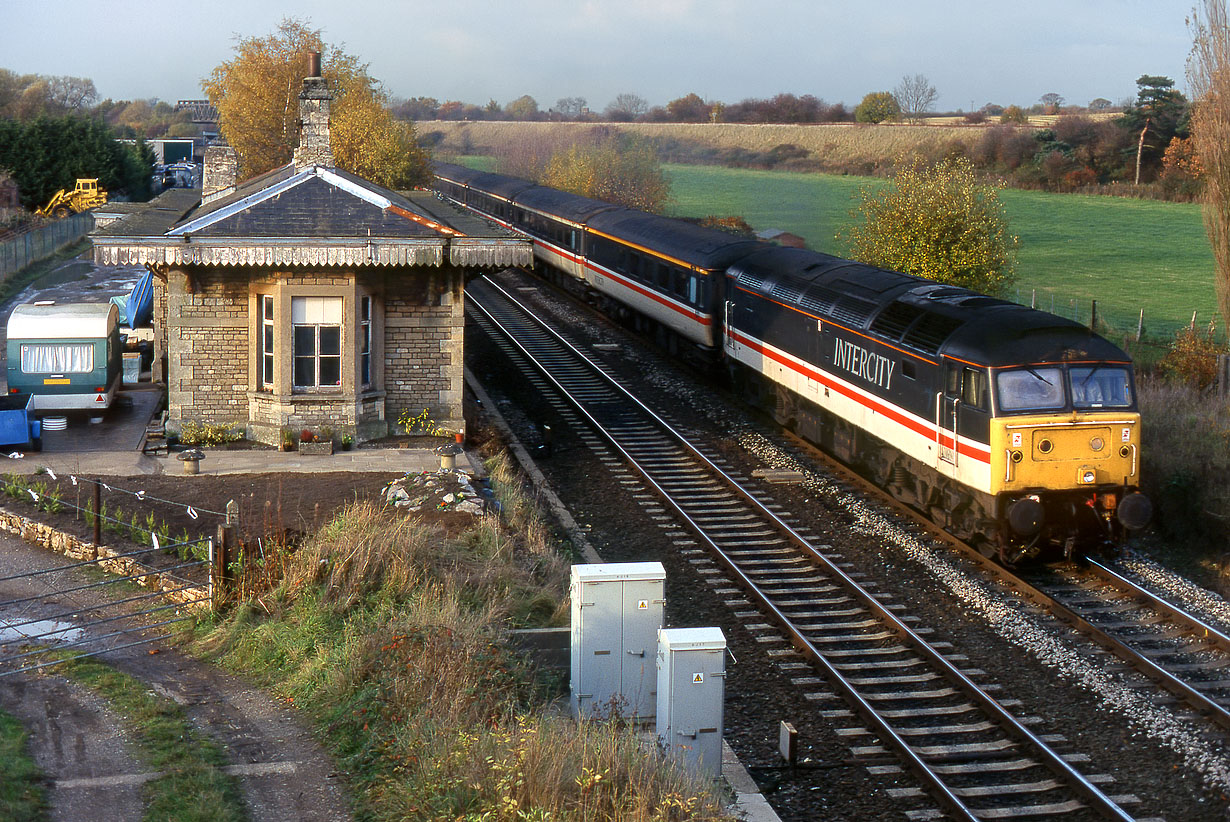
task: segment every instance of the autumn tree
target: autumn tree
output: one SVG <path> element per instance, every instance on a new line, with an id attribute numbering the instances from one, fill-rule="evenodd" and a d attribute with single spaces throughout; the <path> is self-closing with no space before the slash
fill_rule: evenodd
<path id="1" fill-rule="evenodd" d="M 1020 106 L 1014 105 L 1009 105 L 1000 113 L 1000 122 L 1006 124 L 1012 123 L 1024 125 L 1028 122 L 1028 115 Z"/>
<path id="2" fill-rule="evenodd" d="M 918 120 L 933 108 L 938 96 L 937 90 L 923 74 L 916 74 L 912 76 L 904 76 L 892 93 L 901 111 L 914 120 Z"/>
<path id="3" fill-rule="evenodd" d="M 866 123 L 878 123 L 888 120 L 894 120 L 901 116 L 901 108 L 896 99 L 890 91 L 868 93 L 855 109 L 855 121 Z"/>
<path id="4" fill-rule="evenodd" d="M 421 96 L 396 102 L 392 107 L 393 114 L 401 119 L 415 121 L 436 119 L 441 103 L 435 98 Z"/>
<path id="5" fill-rule="evenodd" d="M 215 67 L 202 87 L 219 113 L 219 130 L 236 152 L 241 177 L 249 177 L 288 163 L 299 140 L 299 95 L 308 66 L 308 53 L 322 53 L 322 73 L 334 94 L 329 128 L 336 166 L 390 188 L 409 188 L 429 179 L 429 156 L 416 143 L 413 125 L 394 118 L 388 109 L 386 94 L 358 58 L 323 42 L 320 29 L 312 29 L 300 20 L 285 18 L 275 33 L 264 38 L 246 37 L 236 42 L 234 58 Z"/>
<path id="6" fill-rule="evenodd" d="M 1194 98 L 1190 128 L 1196 156 L 1204 181 L 1204 219 L 1215 262 L 1215 287 L 1223 320 L 1230 323 L 1230 20 L 1224 0 L 1203 0 L 1190 23 L 1193 35 L 1193 47 L 1187 64 L 1187 78 Z"/>
<path id="7" fill-rule="evenodd" d="M 668 102 L 666 108 L 672 120 L 680 122 L 689 122 L 696 123 L 709 121 L 710 117 L 711 104 L 707 103 L 698 95 L 693 92 L 685 96 Z"/>
<path id="8" fill-rule="evenodd" d="M 861 262 L 991 294 L 1003 294 L 1014 280 L 1014 258 L 1019 239 L 1009 233 L 1003 207 L 994 187 L 977 181 L 970 161 L 960 156 L 929 167 L 917 159 L 902 165 L 889 186 L 863 189 L 861 202 L 850 215 L 858 221 L 841 235 L 849 243 L 853 257 Z"/>
<path id="9" fill-rule="evenodd" d="M 661 212 L 669 196 L 669 186 L 656 154 L 649 142 L 632 134 L 599 132 L 599 136 L 591 141 L 578 143 L 553 155 L 547 166 L 542 181 L 545 185 L 600 200 L 656 213 Z"/>
<path id="10" fill-rule="evenodd" d="M 539 112 L 539 108 L 538 104 L 534 98 L 528 95 L 524 95 L 504 105 L 504 114 L 511 119 L 516 120 L 530 120 L 537 119 Z"/>

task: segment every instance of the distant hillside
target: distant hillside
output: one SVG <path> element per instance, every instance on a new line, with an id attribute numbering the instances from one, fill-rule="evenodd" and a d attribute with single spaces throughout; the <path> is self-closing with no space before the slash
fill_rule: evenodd
<path id="1" fill-rule="evenodd" d="M 499 154 L 524 141 L 557 143 L 596 128 L 625 130 L 654 139 L 664 160 L 679 162 L 708 162 L 717 164 L 762 165 L 757 159 L 778 160 L 765 165 L 809 170 L 835 170 L 865 174 L 874 173 L 902 154 L 918 152 L 930 157 L 941 157 L 955 144 L 974 145 L 981 137 L 983 128 L 943 124 L 938 126 L 847 124 L 790 125 L 785 124 L 577 123 L 570 122 L 424 121 L 416 124 L 420 140 L 432 144 L 438 156 L 465 154 Z M 740 154 L 732 164 L 723 155 Z"/>

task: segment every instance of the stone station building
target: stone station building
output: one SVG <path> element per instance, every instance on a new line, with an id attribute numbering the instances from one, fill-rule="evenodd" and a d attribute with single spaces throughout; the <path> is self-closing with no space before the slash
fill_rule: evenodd
<path id="1" fill-rule="evenodd" d="M 290 164 L 236 185 L 234 150 L 224 146 L 207 150 L 203 191 L 172 189 L 151 203 L 151 207 L 97 230 L 92 237 L 96 262 L 106 265 L 146 265 L 154 274 L 155 378 L 165 378 L 168 394 L 168 427 L 175 431 L 187 421 L 242 425 L 250 439 L 275 444 L 283 431 L 328 428 L 362 441 L 396 432 L 398 415 L 423 411 L 439 428 L 462 431 L 464 284 L 483 270 L 532 264 L 532 243 L 491 223 L 466 214 L 425 191 L 398 194 L 334 167 L 329 140 L 329 95 L 324 78 L 306 77 L 300 99 L 301 141 Z"/>

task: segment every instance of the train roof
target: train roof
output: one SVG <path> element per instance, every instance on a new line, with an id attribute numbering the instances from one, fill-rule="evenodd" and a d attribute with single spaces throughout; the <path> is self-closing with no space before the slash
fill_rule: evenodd
<path id="1" fill-rule="evenodd" d="M 748 253 L 760 245 L 757 241 L 676 219 L 663 217 L 631 208 L 594 214 L 587 224 L 590 229 L 614 236 L 619 240 L 644 247 L 662 256 L 669 257 L 695 267 L 708 270 L 725 268 L 734 260 Z"/>
<path id="2" fill-rule="evenodd" d="M 582 224 L 588 221 L 593 215 L 606 211 L 623 210 L 621 206 L 542 186 L 537 186 L 520 191 L 514 200 L 517 205 L 554 215 L 563 219 Z"/>
<path id="3" fill-rule="evenodd" d="M 433 173 L 444 178 L 455 182 L 466 183 L 487 172 L 456 164 L 436 161 L 433 165 Z"/>
<path id="4" fill-rule="evenodd" d="M 1089 360 L 1128 361 L 1127 353 L 1075 321 L 965 289 L 808 250 L 790 248 L 764 247 L 732 263 L 727 273 L 741 287 L 857 330 L 869 332 L 887 341 L 933 356 L 943 355 L 980 365 L 1002 367 L 1023 363 Z"/>
<path id="5" fill-rule="evenodd" d="M 486 193 L 511 200 L 520 192 L 537 185 L 526 180 L 492 172 L 485 172 L 471 179 L 468 183 Z"/>

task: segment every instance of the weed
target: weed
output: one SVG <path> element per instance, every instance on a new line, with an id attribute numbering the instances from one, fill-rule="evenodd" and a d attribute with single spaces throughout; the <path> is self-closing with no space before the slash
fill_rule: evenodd
<path id="1" fill-rule="evenodd" d="M 214 446 L 243 439 L 243 428 L 241 424 L 210 423 L 200 423 L 190 420 L 182 423 L 179 432 L 180 443 L 184 445 L 197 445 Z"/>
<path id="2" fill-rule="evenodd" d="M 430 418 L 428 409 L 424 408 L 416 415 L 412 415 L 409 409 L 402 411 L 397 420 L 407 435 L 421 434 L 431 436 L 443 436 L 448 434 L 448 430 L 439 426 Z"/>

